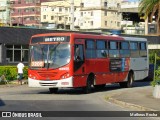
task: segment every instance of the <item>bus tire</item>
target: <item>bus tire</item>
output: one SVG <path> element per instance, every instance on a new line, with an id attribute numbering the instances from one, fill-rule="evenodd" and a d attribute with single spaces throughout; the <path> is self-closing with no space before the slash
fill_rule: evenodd
<path id="1" fill-rule="evenodd" d="M 93 76 L 89 76 L 86 82 L 86 86 L 83 88 L 83 92 L 86 94 L 91 93 L 93 81 L 94 77 Z"/>
<path id="2" fill-rule="evenodd" d="M 132 72 L 129 72 L 127 84 L 127 88 L 131 88 L 133 85 L 134 80 L 134 76 Z"/>
<path id="3" fill-rule="evenodd" d="M 133 85 L 134 80 L 134 76 L 132 72 L 129 72 L 128 77 L 128 78 L 127 82 L 121 82 L 119 83 L 122 88 L 131 88 Z"/>
<path id="4" fill-rule="evenodd" d="M 57 93 L 58 92 L 58 88 L 49 88 L 50 93 Z"/>

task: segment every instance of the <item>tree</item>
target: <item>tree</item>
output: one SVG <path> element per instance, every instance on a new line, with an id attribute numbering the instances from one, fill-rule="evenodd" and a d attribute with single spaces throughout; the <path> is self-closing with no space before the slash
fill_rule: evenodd
<path id="1" fill-rule="evenodd" d="M 150 21 L 152 22 L 153 15 L 154 16 L 156 16 L 157 28 L 157 34 L 159 34 L 160 36 L 160 0 L 140 0 L 139 8 L 139 12 L 141 16 L 144 15 L 144 19 L 146 20 L 149 16 Z"/>

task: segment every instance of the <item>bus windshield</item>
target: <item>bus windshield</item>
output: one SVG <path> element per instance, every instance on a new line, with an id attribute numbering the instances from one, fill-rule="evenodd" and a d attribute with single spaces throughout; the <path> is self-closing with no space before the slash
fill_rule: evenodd
<path id="1" fill-rule="evenodd" d="M 70 61 L 71 56 L 70 53 L 70 47 L 69 43 L 59 43 L 57 44 L 41 44 L 31 45 L 30 48 L 30 68 L 34 69 L 39 68 L 55 69 L 63 66 L 69 63 Z"/>

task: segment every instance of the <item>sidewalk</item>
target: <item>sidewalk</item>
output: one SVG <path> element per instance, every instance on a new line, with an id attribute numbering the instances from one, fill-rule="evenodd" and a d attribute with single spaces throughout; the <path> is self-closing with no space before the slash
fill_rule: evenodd
<path id="1" fill-rule="evenodd" d="M 14 80 L 8 83 L 9 84 L 0 85 L 0 87 L 12 87 L 20 85 L 19 83 L 18 85 L 18 80 Z M 23 78 L 22 82 L 22 86 L 24 84 L 28 84 L 28 80 L 24 80 Z"/>
<path id="2" fill-rule="evenodd" d="M 112 92 L 111 94 L 107 94 L 106 96 L 106 100 L 113 103 L 117 104 L 121 106 L 130 108 L 135 110 L 146 111 L 160 111 L 160 99 L 158 99 L 154 98 L 152 94 L 153 90 L 153 87 L 151 86 L 144 86 L 142 87 L 138 87 L 128 88 L 117 90 L 115 91 L 117 92 Z"/>

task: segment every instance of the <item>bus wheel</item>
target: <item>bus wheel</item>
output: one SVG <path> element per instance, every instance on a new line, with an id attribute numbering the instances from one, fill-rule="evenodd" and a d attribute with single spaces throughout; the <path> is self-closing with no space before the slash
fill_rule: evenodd
<path id="1" fill-rule="evenodd" d="M 58 88 L 49 88 L 50 93 L 57 93 L 58 92 Z"/>
<path id="2" fill-rule="evenodd" d="M 132 87 L 133 85 L 134 80 L 134 76 L 132 72 L 130 72 L 128 76 L 127 87 L 128 88 Z"/>
<path id="3" fill-rule="evenodd" d="M 105 88 L 106 84 L 101 84 L 103 85 L 94 85 L 94 88 L 98 90 L 100 90 L 104 88 Z"/>
<path id="4" fill-rule="evenodd" d="M 93 82 L 91 81 L 95 78 L 93 77 L 89 77 L 87 80 L 86 85 L 87 86 L 83 88 L 84 93 L 86 94 L 91 93 L 92 86 Z"/>
<path id="5" fill-rule="evenodd" d="M 122 88 L 131 88 L 133 86 L 134 76 L 132 72 L 129 72 L 128 77 L 128 81 L 126 82 L 121 82 L 119 83 Z"/>

